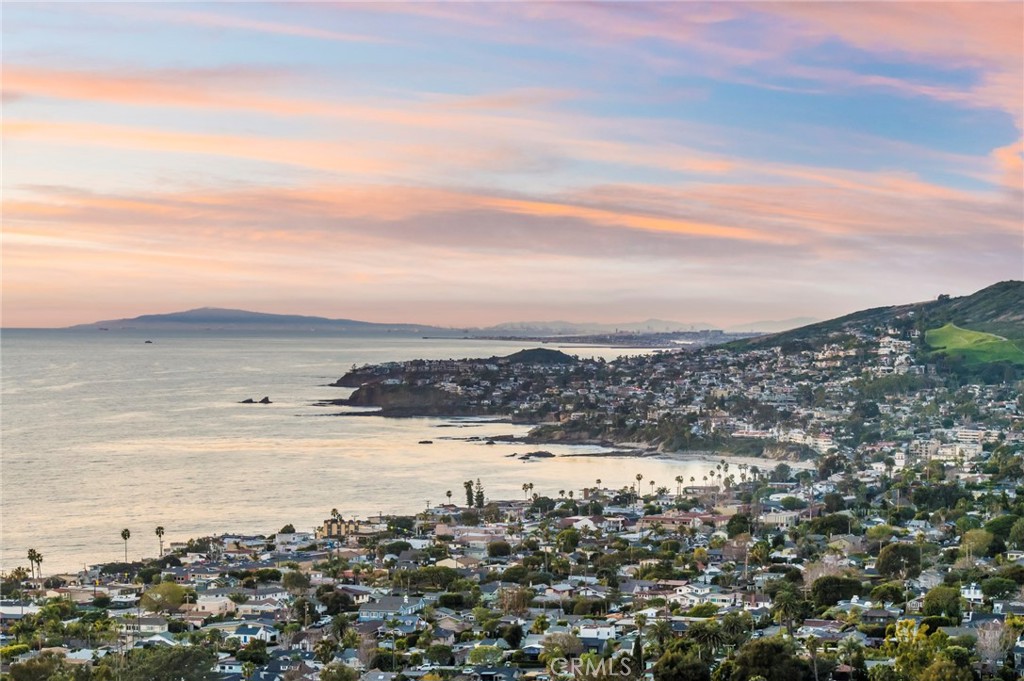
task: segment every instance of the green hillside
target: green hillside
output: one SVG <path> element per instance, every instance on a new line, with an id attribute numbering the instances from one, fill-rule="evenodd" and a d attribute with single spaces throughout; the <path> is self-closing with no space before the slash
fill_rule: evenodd
<path id="1" fill-rule="evenodd" d="M 941 327 L 927 331 L 925 335 L 925 341 L 935 354 L 942 354 L 963 359 L 967 364 L 983 364 L 1004 361 L 1024 366 L 1024 352 L 1012 342 L 997 335 L 965 329 L 953 324 L 947 324 Z"/>
<path id="2" fill-rule="evenodd" d="M 923 333 L 951 324 L 958 327 L 1001 336 L 1015 343 L 1017 347 L 1024 347 L 1024 281 L 1004 281 L 985 288 L 971 295 L 954 298 L 943 294 L 930 301 L 868 309 L 830 320 L 780 333 L 732 343 L 731 347 L 739 349 L 791 345 L 817 347 L 827 342 L 830 336 L 855 330 L 881 326 L 912 327 Z M 1005 348 L 994 355 L 1011 352 Z"/>
<path id="3" fill-rule="evenodd" d="M 1024 281 L 1006 281 L 995 284 L 968 296 L 939 300 L 927 305 L 923 311 L 932 328 L 951 323 L 965 329 L 971 329 L 997 335 L 1016 341 L 1024 340 Z"/>

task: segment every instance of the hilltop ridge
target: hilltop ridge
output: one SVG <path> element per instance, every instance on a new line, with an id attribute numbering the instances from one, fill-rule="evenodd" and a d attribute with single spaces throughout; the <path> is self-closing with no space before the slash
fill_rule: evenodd
<path id="1" fill-rule="evenodd" d="M 1009 280 L 997 283 L 965 296 L 957 297 L 942 295 L 929 301 L 866 309 L 840 317 L 782 332 L 734 342 L 730 346 L 737 349 L 767 347 L 775 345 L 805 344 L 819 347 L 831 335 L 848 331 L 864 325 L 911 325 L 921 333 L 950 324 L 966 329 L 997 335 L 1018 343 L 1024 341 L 1024 281 Z"/>

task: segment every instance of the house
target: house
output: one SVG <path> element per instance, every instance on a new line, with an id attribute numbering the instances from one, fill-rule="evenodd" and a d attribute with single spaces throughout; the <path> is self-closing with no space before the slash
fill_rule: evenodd
<path id="1" fill-rule="evenodd" d="M 434 564 L 438 567 L 445 567 L 458 570 L 463 569 L 473 569 L 480 565 L 482 561 L 476 558 L 469 556 L 459 556 L 446 558 Z"/>
<path id="2" fill-rule="evenodd" d="M 238 638 L 241 645 L 247 645 L 251 642 L 257 640 L 263 641 L 269 644 L 276 644 L 278 639 L 278 631 L 271 627 L 259 623 L 255 624 L 244 624 L 237 627 L 231 635 L 233 637 Z"/>
<path id="3" fill-rule="evenodd" d="M 880 608 L 872 608 L 863 611 L 860 616 L 862 623 L 870 625 L 884 625 L 897 620 L 897 614 L 892 611 Z"/>
<path id="4" fill-rule="evenodd" d="M 370 602 L 372 590 L 368 588 L 357 585 L 342 585 L 335 588 L 338 592 L 348 596 L 354 605 L 362 605 Z"/>
<path id="5" fill-rule="evenodd" d="M 396 677 L 400 676 L 400 673 L 396 672 L 385 672 L 378 670 L 371 670 L 366 672 L 360 677 L 360 681 L 394 681 Z"/>
<path id="6" fill-rule="evenodd" d="M 472 681 L 516 681 L 522 677 L 523 673 L 521 669 L 517 667 L 500 667 L 481 666 L 473 668 L 468 675 Z"/>
<path id="7" fill-rule="evenodd" d="M 135 636 L 140 635 L 148 635 L 164 633 L 168 631 L 168 623 L 165 618 L 157 616 L 150 617 L 121 617 L 115 618 L 115 622 L 118 624 L 119 630 L 122 634 Z"/>
<path id="8" fill-rule="evenodd" d="M 800 513 L 797 511 L 776 510 L 763 513 L 759 519 L 760 526 L 772 528 L 778 530 L 785 530 L 796 526 L 800 518 Z"/>
<path id="9" fill-rule="evenodd" d="M 960 592 L 962 597 L 970 603 L 979 604 L 983 603 L 984 599 L 984 595 L 980 587 L 977 583 L 972 583 L 968 585 L 961 586 Z"/>
<path id="10" fill-rule="evenodd" d="M 232 656 L 228 656 L 225 654 L 221 654 L 225 656 L 218 660 L 215 668 L 218 673 L 227 674 L 241 674 L 242 672 L 243 663 Z"/>
<path id="11" fill-rule="evenodd" d="M 410 600 L 409 596 L 385 596 L 374 602 L 366 603 L 360 606 L 358 616 L 359 621 L 385 620 L 402 615 L 410 615 L 423 607 L 421 599 Z"/>
<path id="12" fill-rule="evenodd" d="M 587 625 L 580 625 L 578 635 L 582 639 L 596 639 L 602 641 L 615 639 L 617 635 L 617 627 L 613 624 L 606 625 L 598 624 L 591 624 Z"/>
<path id="13" fill-rule="evenodd" d="M 139 648 L 164 647 L 177 647 L 183 645 L 180 641 L 176 640 L 170 632 L 162 632 L 164 633 L 153 634 L 147 637 L 135 641 L 134 647 Z"/>
<path id="14" fill-rule="evenodd" d="M 855 553 L 862 553 L 864 550 L 863 538 L 855 535 L 835 535 L 828 543 L 828 547 L 843 554 L 847 555 Z"/>
<path id="15" fill-rule="evenodd" d="M 208 596 L 204 594 L 200 594 L 195 603 L 186 605 L 186 608 L 194 612 L 201 613 L 205 615 L 218 616 L 226 615 L 234 612 L 237 608 L 237 604 L 228 597 L 224 596 Z"/>

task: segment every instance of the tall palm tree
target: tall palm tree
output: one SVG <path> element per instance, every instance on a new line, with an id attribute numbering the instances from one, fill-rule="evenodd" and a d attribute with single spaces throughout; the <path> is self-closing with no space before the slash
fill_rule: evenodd
<path id="1" fill-rule="evenodd" d="M 709 651 L 709 657 L 713 657 L 716 651 L 725 641 L 725 633 L 720 624 L 716 621 L 704 621 L 695 623 L 689 630 L 689 634 L 699 646 L 699 654 L 703 660 L 703 650 Z"/>
<path id="2" fill-rule="evenodd" d="M 447 490 L 446 492 L 446 496 L 449 504 L 450 505 L 453 494 L 451 490 Z"/>
<path id="3" fill-rule="evenodd" d="M 676 498 L 678 498 L 681 494 L 681 487 L 685 479 L 683 475 L 679 475 L 674 478 L 677 484 Z"/>
<path id="4" fill-rule="evenodd" d="M 527 483 L 523 483 L 522 488 L 522 489 L 524 493 L 524 500 L 528 499 L 529 488 L 529 484 Z"/>
<path id="5" fill-rule="evenodd" d="M 30 564 L 30 569 L 32 578 L 34 579 L 36 575 L 36 557 L 38 554 L 37 550 L 33 548 L 28 550 L 27 559 Z"/>
<path id="6" fill-rule="evenodd" d="M 673 635 L 671 623 L 665 619 L 660 619 L 651 624 L 650 632 L 656 642 L 659 656 L 665 652 L 667 646 L 667 642 L 671 639 Z"/>
<path id="7" fill-rule="evenodd" d="M 120 535 L 124 543 L 124 562 L 128 563 L 127 545 L 131 534 L 130 529 L 126 528 L 121 531 Z"/>
<path id="8" fill-rule="evenodd" d="M 165 533 L 165 530 L 163 526 L 157 526 L 155 529 L 155 533 L 158 538 L 159 544 L 159 552 L 158 557 L 161 558 L 163 557 L 163 537 Z"/>
<path id="9" fill-rule="evenodd" d="M 818 652 L 820 648 L 820 640 L 816 637 L 812 635 L 806 639 L 805 644 L 812 664 L 815 681 L 819 681 L 818 662 Z"/>
<path id="10" fill-rule="evenodd" d="M 789 637 L 793 636 L 794 627 L 793 622 L 795 618 L 799 617 L 803 609 L 799 597 L 796 592 L 790 589 L 783 589 L 776 594 L 772 608 L 776 617 L 780 622 L 785 623 Z"/>
<path id="11" fill-rule="evenodd" d="M 840 659 L 846 664 L 853 666 L 856 657 L 863 652 L 863 646 L 856 637 L 851 635 L 840 640 L 837 647 Z"/>

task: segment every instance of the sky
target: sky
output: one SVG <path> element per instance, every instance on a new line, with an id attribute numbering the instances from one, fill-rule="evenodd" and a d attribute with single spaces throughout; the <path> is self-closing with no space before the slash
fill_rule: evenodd
<path id="1" fill-rule="evenodd" d="M 722 325 L 803 316 L 825 318 L 868 307 L 966 294 L 1001 280 L 1024 278 L 1024 2 L 890 2 L 366 3 L 3 3 L 2 321 L 4 327 L 50 327 L 210 306 L 377 321 L 469 326 L 528 320 L 623 322 L 655 318 Z"/>

